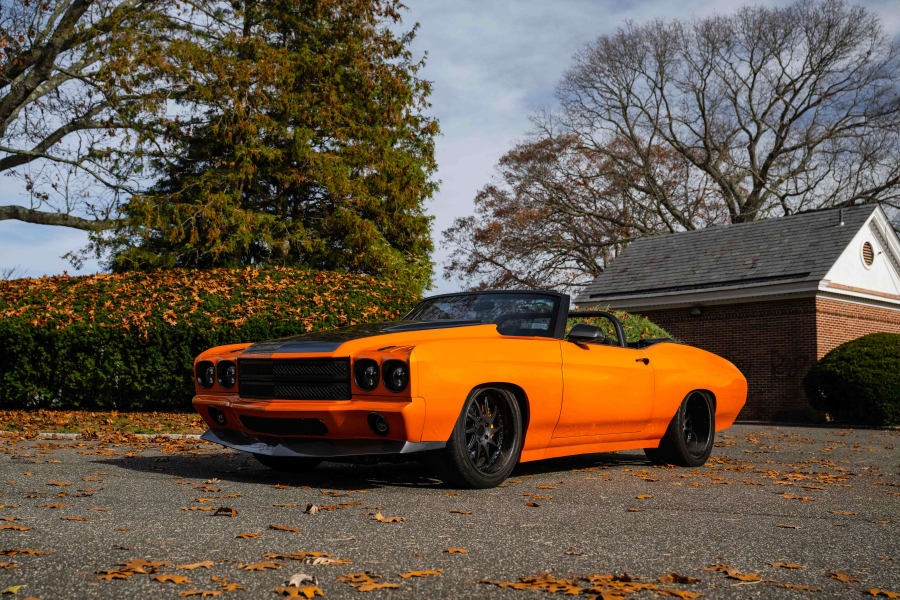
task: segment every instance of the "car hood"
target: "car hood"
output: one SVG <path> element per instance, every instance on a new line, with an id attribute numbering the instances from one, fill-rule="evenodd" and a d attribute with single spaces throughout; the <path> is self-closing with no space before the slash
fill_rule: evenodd
<path id="1" fill-rule="evenodd" d="M 334 329 L 287 337 L 251 345 L 244 350 L 244 354 L 312 353 L 321 352 L 333 352 L 344 343 L 353 340 L 391 334 L 438 329 L 483 325 L 481 321 L 448 320 L 446 321 L 400 321 L 360 324 Z"/>

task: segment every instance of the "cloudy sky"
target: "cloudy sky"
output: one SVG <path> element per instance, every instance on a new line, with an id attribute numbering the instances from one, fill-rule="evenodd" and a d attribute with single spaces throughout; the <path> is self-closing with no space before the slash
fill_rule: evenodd
<path id="1" fill-rule="evenodd" d="M 740 0 L 638 0 L 405 0 L 409 7 L 406 22 L 421 24 L 413 50 L 428 55 L 423 77 L 434 82 L 431 113 L 439 119 L 443 135 L 437 140 L 440 190 L 427 204 L 427 211 L 434 216 L 433 233 L 436 244 L 436 292 L 457 290 L 459 282 L 443 280 L 442 264 L 447 254 L 440 244 L 440 232 L 451 224 L 455 217 L 470 214 L 476 191 L 490 180 L 496 160 L 530 129 L 529 115 L 539 108 L 552 106 L 554 87 L 577 49 L 600 35 L 614 31 L 628 20 L 642 21 L 652 18 L 704 16 L 718 12 L 727 13 L 747 2 Z M 87 235 L 74 230 L 38 226 L 4 220 L 0 224 L 0 268 L 16 266 L 23 277 L 74 271 L 61 256 L 84 245 Z M 887 32 L 900 36 L 900 5 L 894 0 L 869 0 L 862 3 L 881 16 Z M 0 204 L 23 203 L 21 191 L 13 179 L 1 178 L 0 183 Z M 88 261 L 81 272 L 96 272 L 99 265 Z"/>

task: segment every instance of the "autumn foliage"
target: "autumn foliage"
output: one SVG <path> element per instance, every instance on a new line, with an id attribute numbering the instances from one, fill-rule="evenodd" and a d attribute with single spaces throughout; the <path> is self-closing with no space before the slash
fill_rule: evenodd
<path id="1" fill-rule="evenodd" d="M 414 293 L 396 283 L 363 275 L 276 267 L 265 269 L 168 270 L 152 272 L 0 281 L 0 408 L 57 408 L 143 410 L 189 410 L 192 391 L 192 360 L 203 350 L 220 344 L 256 341 L 361 322 L 396 319 L 417 300 Z"/>

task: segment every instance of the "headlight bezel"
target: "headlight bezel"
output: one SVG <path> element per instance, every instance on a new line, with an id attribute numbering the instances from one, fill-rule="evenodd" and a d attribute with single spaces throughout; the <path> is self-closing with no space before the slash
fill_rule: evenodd
<path id="1" fill-rule="evenodd" d="M 230 389 L 236 385 L 237 381 L 237 370 L 235 362 L 230 360 L 219 360 L 216 366 L 216 382 L 224 389 Z M 227 373 L 228 369 L 232 370 L 231 374 Z"/>
<path id="2" fill-rule="evenodd" d="M 381 370 L 377 361 L 370 358 L 359 358 L 354 361 L 353 368 L 353 375 L 354 381 L 359 388 L 364 391 L 369 392 L 373 391 L 377 388 L 381 378 Z M 374 377 L 365 374 L 365 371 L 374 367 Z M 371 379 L 371 385 L 369 386 L 364 377 Z"/>
<path id="3" fill-rule="evenodd" d="M 195 369 L 195 379 L 199 386 L 204 389 L 211 389 L 215 384 L 217 379 L 215 363 L 209 360 L 202 360 L 197 362 Z"/>
<path id="4" fill-rule="evenodd" d="M 383 362 L 381 370 L 382 372 L 382 380 L 386 388 L 392 392 L 396 393 L 400 393 L 408 388 L 410 381 L 410 370 L 407 362 L 399 359 L 391 359 Z M 398 371 L 402 371 L 401 381 L 400 385 L 395 385 L 395 376 Z"/>

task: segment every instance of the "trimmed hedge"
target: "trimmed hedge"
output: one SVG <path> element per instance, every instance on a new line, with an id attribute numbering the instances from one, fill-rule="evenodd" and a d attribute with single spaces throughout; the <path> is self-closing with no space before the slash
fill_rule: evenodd
<path id="1" fill-rule="evenodd" d="M 837 421 L 873 425 L 900 425 L 900 334 L 874 333 L 848 342 L 832 350 L 814 365 L 804 378 L 804 387 L 808 398 L 813 407 L 828 413 Z"/>
<path id="2" fill-rule="evenodd" d="M 250 269 L 178 270 L 0 281 L 0 408 L 41 408 L 143 410 L 189 410 L 193 390 L 192 360 L 203 350 L 224 344 L 263 340 L 361 322 L 397 319 L 414 304 L 418 296 L 392 282 L 366 276 L 285 268 Z"/>

